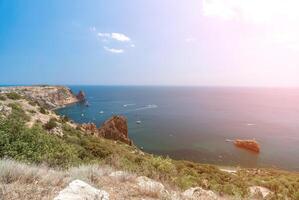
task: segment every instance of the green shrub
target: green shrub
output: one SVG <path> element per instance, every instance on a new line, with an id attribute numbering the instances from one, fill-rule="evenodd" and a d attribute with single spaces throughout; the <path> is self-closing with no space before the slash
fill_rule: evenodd
<path id="1" fill-rule="evenodd" d="M 38 104 L 34 101 L 30 100 L 28 100 L 28 103 L 32 106 L 36 106 Z"/>
<path id="2" fill-rule="evenodd" d="M 79 163 L 78 154 L 76 148 L 66 143 L 61 139 L 55 136 L 48 134 L 39 126 L 35 126 L 29 129 L 25 126 L 23 122 L 14 119 L 10 117 L 7 119 L 0 121 L 0 158 L 6 157 L 13 158 L 17 160 L 26 161 L 34 163 L 46 163 L 51 166 L 55 166 L 66 167 Z"/>
<path id="3" fill-rule="evenodd" d="M 69 122 L 71 120 L 66 116 L 62 116 L 61 121 L 63 123 Z"/>
<path id="4" fill-rule="evenodd" d="M 55 118 L 51 118 L 44 126 L 45 129 L 47 130 L 51 130 L 55 128 L 56 126 L 57 128 L 57 120 Z"/>
<path id="5" fill-rule="evenodd" d="M 1 101 L 5 101 L 7 99 L 4 95 L 0 95 L 0 99 Z"/>
<path id="6" fill-rule="evenodd" d="M 7 98 L 14 100 L 18 100 L 22 99 L 22 96 L 19 94 L 15 92 L 10 92 L 12 93 L 8 93 L 6 94 Z"/>
<path id="7" fill-rule="evenodd" d="M 45 108 L 41 107 L 40 106 L 39 112 L 40 110 L 40 113 L 44 114 L 48 114 L 48 112 Z"/>

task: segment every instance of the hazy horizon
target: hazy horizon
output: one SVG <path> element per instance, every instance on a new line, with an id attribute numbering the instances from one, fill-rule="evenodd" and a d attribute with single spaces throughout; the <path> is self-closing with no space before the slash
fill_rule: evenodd
<path id="1" fill-rule="evenodd" d="M 279 1 L 261 0 L 244 1 L 240 0 L 191 0 L 187 2 L 177 2 L 166 0 L 162 2 L 157 0 L 145 1 L 130 0 L 126 1 L 113 0 L 108 2 L 102 0 L 76 1 L 66 0 L 40 1 L 2 0 L 0 4 L 0 84 L 10 85 L 33 84 L 78 85 L 187 86 L 222 87 L 299 87 L 299 61 L 298 57 L 299 49 L 298 29 L 299 15 L 297 10 L 299 3 L 294 0 Z"/>

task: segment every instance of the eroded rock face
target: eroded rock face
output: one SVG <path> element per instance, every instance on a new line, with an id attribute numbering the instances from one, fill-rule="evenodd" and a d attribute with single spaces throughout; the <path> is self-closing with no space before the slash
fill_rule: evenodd
<path id="1" fill-rule="evenodd" d="M 258 143 L 254 140 L 240 140 L 238 139 L 234 141 L 234 144 L 238 147 L 246 149 L 252 151 L 256 153 L 259 153 L 260 151 L 260 147 Z"/>
<path id="2" fill-rule="evenodd" d="M 128 138 L 128 130 L 127 121 L 125 117 L 121 116 L 113 116 L 104 123 L 98 131 L 99 131 L 99 135 L 100 135 L 108 139 L 117 140 L 123 142 L 127 144 L 132 145 L 132 141 Z"/>
<path id="3" fill-rule="evenodd" d="M 182 195 L 185 199 L 192 200 L 217 200 L 218 198 L 218 196 L 213 192 L 209 190 L 205 190 L 199 187 L 195 187 L 197 188 L 191 188 L 185 191 Z"/>
<path id="4" fill-rule="evenodd" d="M 59 195 L 54 198 L 54 200 L 109 200 L 109 195 L 106 191 L 97 189 L 84 182 L 79 180 L 74 180 L 76 181 L 72 181 L 64 190 L 60 191 Z"/>

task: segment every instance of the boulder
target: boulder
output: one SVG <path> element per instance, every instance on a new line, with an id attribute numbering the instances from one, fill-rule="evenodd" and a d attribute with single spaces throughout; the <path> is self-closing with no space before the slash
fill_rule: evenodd
<path id="1" fill-rule="evenodd" d="M 258 143 L 254 140 L 244 140 L 236 139 L 234 142 L 235 146 L 240 147 L 238 148 L 243 148 L 254 152 L 257 153 L 261 152 L 260 151 L 260 147 Z"/>
<path id="2" fill-rule="evenodd" d="M 128 130 L 127 121 L 125 117 L 121 116 L 113 116 L 105 122 L 104 123 L 98 130 L 100 135 L 108 139 L 117 140 L 123 142 L 127 144 L 132 145 L 132 141 L 128 138 Z"/>
<path id="3" fill-rule="evenodd" d="M 250 197 L 250 198 L 255 199 L 265 199 L 270 195 L 273 193 L 268 189 L 264 187 L 258 186 L 251 186 L 253 187 L 249 187 Z"/>
<path id="4" fill-rule="evenodd" d="M 106 192 L 102 190 L 99 190 L 80 180 L 74 180 L 76 181 L 72 181 L 66 188 L 59 192 L 58 196 L 55 197 L 54 200 L 109 200 L 109 194 Z"/>
<path id="5" fill-rule="evenodd" d="M 216 200 L 220 198 L 213 192 L 209 190 L 205 190 L 199 187 L 194 187 L 196 188 L 191 188 L 185 191 L 182 195 L 185 199 L 192 200 Z"/>
<path id="6" fill-rule="evenodd" d="M 157 194 L 157 196 L 161 196 L 160 195 L 167 192 L 165 189 L 164 185 L 161 183 L 153 180 L 149 178 L 144 176 L 141 176 L 136 179 L 136 180 L 139 190 L 146 194 Z"/>

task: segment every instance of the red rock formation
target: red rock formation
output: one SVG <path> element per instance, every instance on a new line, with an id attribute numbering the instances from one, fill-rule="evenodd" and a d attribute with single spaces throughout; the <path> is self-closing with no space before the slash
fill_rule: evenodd
<path id="1" fill-rule="evenodd" d="M 128 132 L 127 121 L 125 117 L 121 116 L 113 116 L 104 123 L 99 130 L 99 134 L 108 139 L 117 140 L 123 142 L 127 144 L 132 145 L 132 141 L 128 138 Z"/>
<path id="2" fill-rule="evenodd" d="M 132 141 L 128 138 L 128 132 L 127 121 L 125 117 L 121 116 L 114 116 L 109 119 L 98 129 L 94 123 L 89 123 L 80 125 L 79 128 L 86 133 L 89 134 L 93 135 L 97 137 L 103 137 L 105 138 L 123 142 L 127 144 L 132 145 Z"/>
<path id="3" fill-rule="evenodd" d="M 258 143 L 254 140 L 242 140 L 238 139 L 234 141 L 234 144 L 238 147 L 242 148 L 258 153 L 260 152 L 260 147 Z"/>

